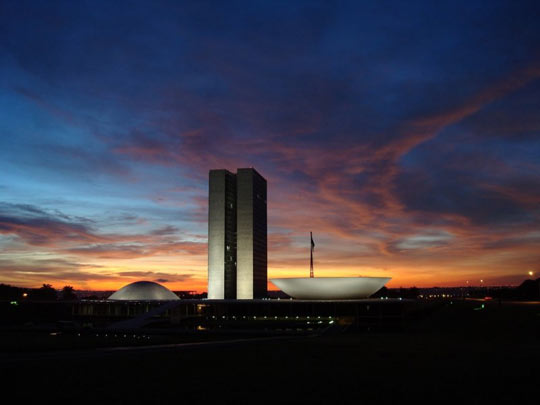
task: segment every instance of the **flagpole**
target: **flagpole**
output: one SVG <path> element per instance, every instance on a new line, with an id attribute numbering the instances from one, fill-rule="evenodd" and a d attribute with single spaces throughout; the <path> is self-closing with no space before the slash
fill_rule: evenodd
<path id="1" fill-rule="evenodd" d="M 313 259 L 313 254 L 314 244 L 312 236 L 312 232 L 310 232 L 310 237 L 311 241 L 310 246 L 311 247 L 310 252 L 310 278 L 314 278 Z"/>

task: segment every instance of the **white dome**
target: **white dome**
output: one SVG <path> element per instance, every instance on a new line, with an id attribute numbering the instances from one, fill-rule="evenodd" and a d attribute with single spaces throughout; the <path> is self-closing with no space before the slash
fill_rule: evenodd
<path id="1" fill-rule="evenodd" d="M 179 300 L 178 296 L 162 285 L 154 282 L 144 281 L 139 281 L 127 285 L 118 290 L 109 297 L 109 300 L 128 300 L 139 301 L 162 300 Z"/>

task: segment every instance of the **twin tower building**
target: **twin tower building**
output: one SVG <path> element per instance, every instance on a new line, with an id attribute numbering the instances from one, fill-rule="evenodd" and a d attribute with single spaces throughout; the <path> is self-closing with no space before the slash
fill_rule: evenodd
<path id="1" fill-rule="evenodd" d="M 250 299 L 267 297 L 267 182 L 254 168 L 237 169 L 237 174 L 224 170 L 211 170 L 209 174 L 208 257 L 208 299 Z"/>

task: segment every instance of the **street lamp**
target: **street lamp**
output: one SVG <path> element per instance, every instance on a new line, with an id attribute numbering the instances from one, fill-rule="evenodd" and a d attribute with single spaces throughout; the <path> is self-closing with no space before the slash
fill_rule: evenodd
<path id="1" fill-rule="evenodd" d="M 482 279 L 479 281 L 481 282 L 481 286 L 484 288 L 484 292 L 485 296 L 488 296 L 489 294 L 489 287 L 488 287 L 484 284 L 484 280 Z"/>

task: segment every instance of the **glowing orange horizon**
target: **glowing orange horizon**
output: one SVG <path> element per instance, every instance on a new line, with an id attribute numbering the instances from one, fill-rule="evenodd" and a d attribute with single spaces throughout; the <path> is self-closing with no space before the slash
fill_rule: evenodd
<path id="1" fill-rule="evenodd" d="M 518 285 L 524 280 L 531 277 L 528 271 L 505 277 L 494 278 L 489 276 L 489 272 L 476 271 L 468 273 L 465 277 L 460 273 L 444 279 L 439 275 L 446 270 L 429 272 L 415 275 L 415 269 L 400 268 L 394 271 L 371 269 L 367 268 L 359 270 L 346 267 L 338 271 L 326 268 L 316 268 L 315 277 L 355 277 L 359 276 L 392 277 L 386 286 L 390 288 L 402 288 L 417 287 L 421 288 L 436 287 L 507 285 Z M 192 291 L 196 293 L 202 293 L 207 291 L 206 269 L 201 269 L 195 276 L 183 281 L 166 281 L 152 276 L 148 277 L 126 276 L 125 273 L 137 273 L 137 268 L 131 266 L 129 271 L 109 272 L 106 280 L 88 280 L 81 282 L 76 280 L 64 279 L 48 280 L 44 278 L 37 281 L 33 280 L 19 281 L 6 280 L 0 279 L 0 282 L 26 288 L 39 288 L 44 283 L 50 284 L 58 290 L 67 285 L 73 286 L 76 290 L 101 291 L 115 291 L 130 283 L 141 280 L 156 281 L 175 291 Z M 309 269 L 304 267 L 283 269 L 284 268 L 269 268 L 268 275 L 268 291 L 278 291 L 279 289 L 271 283 L 270 278 L 295 277 L 309 277 Z M 178 269 L 176 275 L 181 275 L 182 271 Z M 141 267 L 148 270 L 148 264 Z"/>

